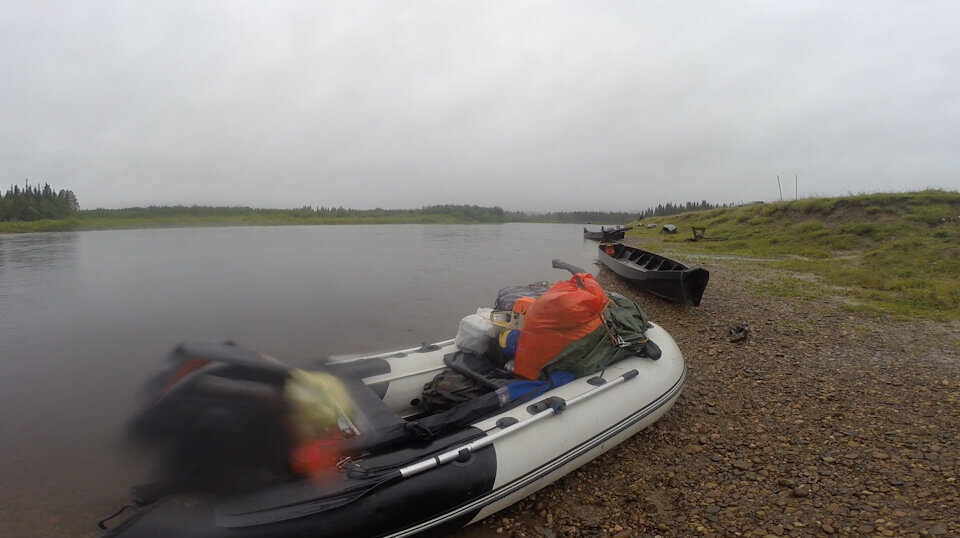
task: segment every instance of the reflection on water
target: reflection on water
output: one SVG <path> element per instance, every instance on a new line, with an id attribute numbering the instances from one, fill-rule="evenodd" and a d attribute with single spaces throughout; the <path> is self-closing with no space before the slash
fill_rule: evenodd
<path id="1" fill-rule="evenodd" d="M 184 339 L 232 340 L 302 366 L 327 355 L 394 349 L 453 337 L 460 319 L 480 306 L 491 306 L 500 287 L 568 277 L 549 265 L 555 257 L 594 272 L 596 242 L 583 242 L 580 225 L 507 224 L 496 225 L 319 226 L 132 230 L 49 234 L 0 235 L 0 415 L 4 433 L 0 440 L 0 527 L 6 536 L 96 536 L 95 521 L 125 501 L 127 488 L 146 474 L 141 463 L 115 449 L 118 434 L 134 405 L 137 388 L 171 346 Z"/>
<path id="2" fill-rule="evenodd" d="M 46 233 L 39 233 L 0 235 L 0 275 L 6 269 L 9 263 L 11 268 L 23 267 L 40 269 L 49 266 L 58 266 L 71 261 L 75 252 L 80 234 L 76 233 L 65 232 L 56 234 Z"/>
<path id="3" fill-rule="evenodd" d="M 26 300 L 39 300 L 47 296 L 40 288 L 65 285 L 63 274 L 68 272 L 75 262 L 79 235 L 75 233 L 63 233 L 61 234 L 34 234 L 0 235 L 0 306 L 16 297 Z"/>

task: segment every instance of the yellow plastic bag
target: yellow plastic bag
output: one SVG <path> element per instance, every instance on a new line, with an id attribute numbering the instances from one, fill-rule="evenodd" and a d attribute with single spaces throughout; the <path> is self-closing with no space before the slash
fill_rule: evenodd
<path id="1" fill-rule="evenodd" d="M 299 369 L 292 369 L 283 392 L 291 410 L 291 429 L 299 441 L 328 438 L 340 435 L 340 419 L 349 415 L 353 410 L 352 401 L 346 388 L 335 376 L 321 372 L 311 372 Z"/>

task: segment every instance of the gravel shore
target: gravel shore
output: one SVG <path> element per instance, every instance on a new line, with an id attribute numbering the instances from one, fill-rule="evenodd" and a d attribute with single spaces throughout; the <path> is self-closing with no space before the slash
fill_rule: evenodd
<path id="1" fill-rule="evenodd" d="M 461 538 L 500 535 L 519 537 L 632 536 L 960 536 L 960 490 L 956 481 L 960 464 L 960 327 L 956 324 L 900 321 L 845 311 L 839 298 L 772 298 L 756 292 L 759 283 L 784 276 L 743 261 L 706 259 L 699 262 L 711 272 L 710 282 L 699 308 L 683 308 L 638 291 L 603 267 L 598 278 L 602 286 L 636 299 L 654 321 L 668 330 L 679 344 L 690 369 L 685 391 L 671 411 L 657 424 L 540 492 L 456 535 Z M 743 322 L 750 327 L 746 340 L 730 342 L 729 328 Z"/>

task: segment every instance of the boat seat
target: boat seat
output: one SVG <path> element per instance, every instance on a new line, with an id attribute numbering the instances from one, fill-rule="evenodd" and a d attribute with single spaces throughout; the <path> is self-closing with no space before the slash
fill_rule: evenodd
<path id="1" fill-rule="evenodd" d="M 426 442 L 440 432 L 462 426 L 463 421 L 472 420 L 502 406 L 491 392 L 518 379 L 513 374 L 487 358 L 463 352 L 457 352 L 444 356 L 444 363 L 453 370 L 475 381 L 488 392 L 471 401 L 465 402 L 446 411 L 408 422 L 388 408 L 371 387 L 366 386 L 357 378 L 346 376 L 342 378 L 354 401 L 356 418 L 355 423 L 360 435 L 345 440 L 341 445 L 341 452 L 345 455 L 365 453 L 379 453 L 402 444 Z"/>
<path id="2" fill-rule="evenodd" d="M 361 436 L 378 431 L 395 427 L 405 423 L 404 419 L 388 407 L 384 401 L 368 386 L 355 376 L 344 376 L 339 379 L 348 392 L 353 404 L 353 410 L 348 415 Z"/>

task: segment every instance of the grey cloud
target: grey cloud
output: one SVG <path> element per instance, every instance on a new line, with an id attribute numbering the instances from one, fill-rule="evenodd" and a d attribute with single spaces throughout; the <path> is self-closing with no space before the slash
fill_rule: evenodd
<path id="1" fill-rule="evenodd" d="M 960 98 L 955 60 L 960 43 L 953 30 L 960 21 L 960 7 L 951 2 L 904 3 L 524 2 L 492 3 L 415 2 L 243 3 L 239 2 L 87 3 L 6 2 L 0 13 L 3 82 L 0 86 L 0 168 L 5 182 L 46 181 L 77 191 L 83 207 L 186 203 L 292 207 L 307 204 L 357 207 L 414 207 L 436 203 L 472 203 L 533 210 L 596 209 L 638 210 L 666 201 L 708 200 L 719 203 L 777 198 L 776 173 L 791 179 L 799 173 L 800 196 L 957 187 Z"/>

